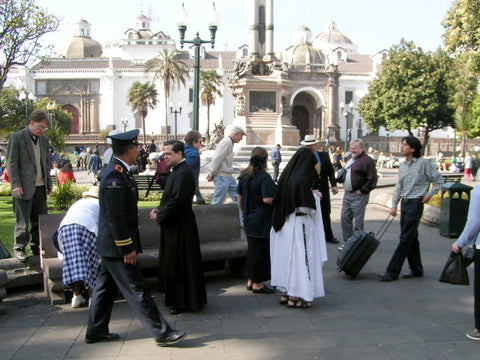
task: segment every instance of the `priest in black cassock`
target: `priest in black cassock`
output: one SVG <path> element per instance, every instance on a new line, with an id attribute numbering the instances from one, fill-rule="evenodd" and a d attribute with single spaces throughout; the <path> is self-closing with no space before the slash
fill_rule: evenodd
<path id="1" fill-rule="evenodd" d="M 166 183 L 160 206 L 150 211 L 150 219 L 158 222 L 161 227 L 160 252 L 160 286 L 165 292 L 165 304 L 173 315 L 186 311 L 198 311 L 207 301 L 198 233 L 196 221 L 192 208 L 192 203 L 196 185 L 193 171 L 186 162 L 184 156 L 184 144 L 179 141 L 174 140 L 165 142 L 163 150 L 166 162 L 172 170 Z"/>

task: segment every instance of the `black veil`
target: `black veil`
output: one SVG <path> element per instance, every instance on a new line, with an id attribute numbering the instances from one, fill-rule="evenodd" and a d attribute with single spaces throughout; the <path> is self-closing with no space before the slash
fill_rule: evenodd
<path id="1" fill-rule="evenodd" d="M 312 190 L 318 182 L 319 169 L 317 169 L 318 162 L 315 156 L 309 148 L 302 147 L 294 154 L 283 171 L 279 180 L 274 199 L 273 216 L 272 223 L 274 230 L 278 232 L 283 226 L 288 215 L 294 212 L 296 207 L 307 207 L 316 210 L 315 199 L 313 195 Z"/>

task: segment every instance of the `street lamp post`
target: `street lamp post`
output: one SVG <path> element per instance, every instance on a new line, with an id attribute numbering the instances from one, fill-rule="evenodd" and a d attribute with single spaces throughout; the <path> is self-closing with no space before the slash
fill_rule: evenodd
<path id="1" fill-rule="evenodd" d="M 126 128 L 128 127 L 128 118 L 122 118 L 121 121 L 122 125 L 124 129 L 124 132 L 126 132 Z"/>
<path id="2" fill-rule="evenodd" d="M 21 102 L 25 112 L 25 117 L 27 125 L 28 125 L 29 121 L 28 116 L 29 118 L 29 102 L 31 102 L 35 100 L 35 96 L 30 92 L 31 93 L 27 93 L 26 90 L 24 91 L 20 91 L 18 96 L 18 100 Z"/>
<path id="3" fill-rule="evenodd" d="M 178 109 L 175 109 L 174 111 L 173 105 L 170 101 L 170 110 L 171 114 L 174 114 L 175 128 L 174 137 L 175 135 L 174 139 L 177 140 L 177 115 L 181 114 L 182 108 L 182 106 L 180 102 L 178 105 Z"/>
<path id="4" fill-rule="evenodd" d="M 191 43 L 195 47 L 194 52 L 194 86 L 193 93 L 194 91 L 193 112 L 193 129 L 198 131 L 199 125 L 199 100 L 200 66 L 200 48 L 201 44 L 210 43 L 213 49 L 214 48 L 216 32 L 219 24 L 219 16 L 215 7 L 215 3 L 213 3 L 213 7 L 207 19 L 207 22 L 209 26 L 211 40 L 203 40 L 199 37 L 199 33 L 197 31 L 196 37 L 192 40 L 185 40 L 185 35 L 189 20 L 188 14 L 185 9 L 183 2 L 182 4 L 182 8 L 177 15 L 177 23 L 180 34 L 180 43 L 182 50 L 185 43 Z"/>
<path id="5" fill-rule="evenodd" d="M 344 104 L 343 101 L 340 105 L 341 109 L 341 111 L 345 117 L 346 122 L 345 127 L 345 144 L 344 151 L 346 152 L 348 148 L 349 143 L 351 139 L 351 134 L 352 130 L 350 128 L 349 130 L 348 121 L 348 117 L 353 114 L 354 106 L 354 104 L 352 100 L 349 104 Z"/>
<path id="6" fill-rule="evenodd" d="M 52 127 L 54 126 L 55 122 L 55 110 L 57 106 L 54 100 L 50 100 L 47 105 L 46 108 L 52 120 Z"/>

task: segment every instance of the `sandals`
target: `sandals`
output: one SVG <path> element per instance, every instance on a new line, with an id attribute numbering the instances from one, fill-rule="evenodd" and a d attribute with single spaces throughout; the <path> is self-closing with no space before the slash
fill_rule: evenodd
<path id="1" fill-rule="evenodd" d="M 310 302 L 308 302 L 300 298 L 293 297 L 289 297 L 287 303 L 287 308 L 307 309 L 308 309 L 312 307 L 312 303 Z"/>
<path id="2" fill-rule="evenodd" d="M 279 302 L 280 305 L 287 305 L 289 298 L 288 294 L 281 294 L 281 296 Z"/>

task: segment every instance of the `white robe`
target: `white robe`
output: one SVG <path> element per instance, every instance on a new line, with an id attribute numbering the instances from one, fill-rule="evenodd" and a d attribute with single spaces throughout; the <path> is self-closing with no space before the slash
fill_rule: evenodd
<path id="1" fill-rule="evenodd" d="M 325 296 L 322 267 L 327 258 L 327 252 L 320 203 L 320 196 L 314 194 L 316 201 L 316 211 L 309 208 L 297 208 L 294 213 L 288 215 L 282 228 L 277 233 L 272 227 L 270 237 L 271 275 L 271 284 L 283 292 L 287 292 L 289 296 L 299 297 L 307 301 L 312 301 L 317 297 Z M 308 214 L 304 216 L 296 216 L 297 211 Z"/>

